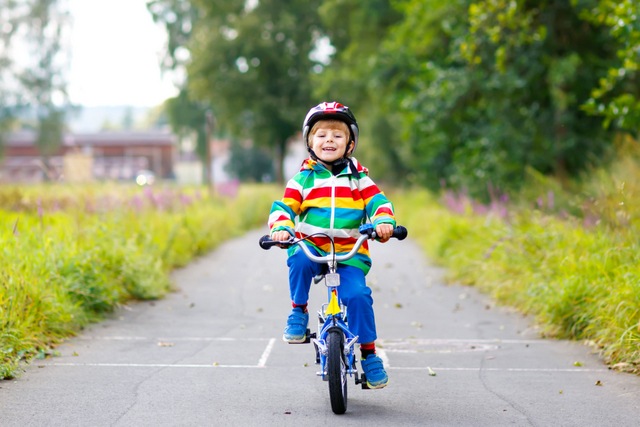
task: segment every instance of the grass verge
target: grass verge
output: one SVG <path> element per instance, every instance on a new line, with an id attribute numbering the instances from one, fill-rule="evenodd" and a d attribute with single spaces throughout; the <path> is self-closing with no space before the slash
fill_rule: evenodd
<path id="1" fill-rule="evenodd" d="M 273 186 L 242 186 L 235 198 L 209 197 L 204 190 L 171 188 L 157 189 L 113 185 L 82 187 L 60 186 L 4 187 L 0 190 L 0 360 L 0 378 L 12 378 L 21 374 L 21 363 L 34 357 L 44 358 L 54 353 L 52 345 L 74 334 L 89 322 L 95 321 L 130 299 L 159 299 L 172 288 L 167 274 L 174 268 L 185 265 L 193 258 L 214 248 L 220 243 L 266 222 L 271 202 L 281 196 L 281 190 Z"/>
<path id="2" fill-rule="evenodd" d="M 610 179 L 612 185 L 598 197 L 593 194 L 580 196 L 589 202 L 584 216 L 578 217 L 560 211 L 521 205 L 497 206 L 479 214 L 471 202 L 457 206 L 455 213 L 440 199 L 423 190 L 397 195 L 393 198 L 399 215 L 411 234 L 436 261 L 450 270 L 448 280 L 475 286 L 501 303 L 516 307 L 524 313 L 533 315 L 546 336 L 581 340 L 600 351 L 606 363 L 628 372 L 640 373 L 640 254 L 638 245 L 640 234 L 634 220 L 636 211 L 625 208 L 622 199 L 636 199 L 637 194 L 620 193 L 625 183 L 619 179 Z M 596 221 L 591 217 L 597 200 L 601 201 Z M 591 180 L 584 187 L 594 188 Z"/>

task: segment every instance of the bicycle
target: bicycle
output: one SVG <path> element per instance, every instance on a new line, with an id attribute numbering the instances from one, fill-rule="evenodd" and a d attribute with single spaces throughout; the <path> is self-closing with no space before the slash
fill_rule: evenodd
<path id="1" fill-rule="evenodd" d="M 297 240 L 293 237 L 286 241 L 272 241 L 269 236 L 263 236 L 258 243 L 265 251 L 277 245 L 283 248 L 287 248 L 293 245 L 298 245 L 308 258 L 315 262 L 328 265 L 327 272 L 316 276 L 313 280 L 316 285 L 324 279 L 328 292 L 328 303 L 323 303 L 318 313 L 318 333 L 311 333 L 307 328 L 306 339 L 301 344 L 313 343 L 316 356 L 315 364 L 321 365 L 321 370 L 315 374 L 329 383 L 329 392 L 332 411 L 337 414 L 345 414 L 347 407 L 347 385 L 348 377 L 354 377 L 356 385 L 360 384 L 363 389 L 368 389 L 365 373 L 359 376 L 356 363 L 357 359 L 354 347 L 358 340 L 358 336 L 354 335 L 348 328 L 347 307 L 342 304 L 339 296 L 340 276 L 337 272 L 338 263 L 351 259 L 366 240 L 373 239 L 377 237 L 372 224 L 364 224 L 359 230 L 361 234 L 351 251 L 346 254 L 337 255 L 332 247 L 331 252 L 325 256 L 320 256 L 313 253 L 303 239 Z M 405 227 L 399 226 L 394 229 L 392 237 L 402 240 L 408 235 Z"/>

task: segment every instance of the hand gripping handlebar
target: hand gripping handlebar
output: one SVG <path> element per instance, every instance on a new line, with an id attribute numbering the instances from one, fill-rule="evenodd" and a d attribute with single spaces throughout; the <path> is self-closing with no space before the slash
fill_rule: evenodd
<path id="1" fill-rule="evenodd" d="M 293 236 L 291 239 L 284 241 L 275 241 L 271 240 L 270 236 L 266 235 L 260 238 L 259 243 L 260 247 L 267 250 L 274 246 L 279 245 L 286 247 L 296 244 L 302 249 L 309 258 L 316 262 L 322 263 L 330 260 L 334 260 L 337 262 L 345 261 L 352 258 L 357 252 L 365 240 L 370 239 L 375 239 L 377 236 L 375 232 L 372 228 L 364 230 L 349 253 L 335 256 L 335 258 L 332 254 L 323 257 L 313 254 L 309 249 L 307 245 L 301 240 L 294 243 Z M 406 238 L 408 234 L 406 227 L 398 226 L 393 230 L 392 237 L 402 240 Z"/>

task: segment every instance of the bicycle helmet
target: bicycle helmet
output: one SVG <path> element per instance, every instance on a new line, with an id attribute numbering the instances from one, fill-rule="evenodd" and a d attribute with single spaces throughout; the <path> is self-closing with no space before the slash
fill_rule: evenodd
<path id="1" fill-rule="evenodd" d="M 311 152 L 308 139 L 310 131 L 316 122 L 320 120 L 339 120 L 346 123 L 350 130 L 350 140 L 354 143 L 351 155 L 355 152 L 357 146 L 359 133 L 359 128 L 356 120 L 354 114 L 350 111 L 348 107 L 336 102 L 324 102 L 311 109 L 306 115 L 303 126 L 303 139 L 309 152 Z"/>

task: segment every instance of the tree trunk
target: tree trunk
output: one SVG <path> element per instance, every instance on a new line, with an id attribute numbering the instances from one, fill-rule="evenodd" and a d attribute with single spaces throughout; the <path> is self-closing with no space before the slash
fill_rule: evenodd
<path id="1" fill-rule="evenodd" d="M 556 106 L 556 111 L 554 115 L 554 152 L 555 158 L 554 171 L 555 175 L 564 187 L 567 182 L 568 176 L 566 164 L 566 160 L 562 152 L 563 143 L 566 138 L 567 132 L 566 126 L 561 123 L 561 112 Z"/>
<path id="2" fill-rule="evenodd" d="M 284 161 L 286 154 L 286 139 L 282 138 L 276 146 L 276 160 L 275 175 L 276 181 L 280 184 L 285 184 L 284 175 Z"/>

